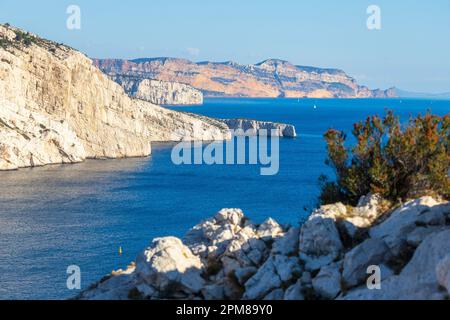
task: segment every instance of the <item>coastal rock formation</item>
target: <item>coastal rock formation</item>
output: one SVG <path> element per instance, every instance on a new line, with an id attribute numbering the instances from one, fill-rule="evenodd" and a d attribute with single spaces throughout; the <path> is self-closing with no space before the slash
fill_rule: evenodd
<path id="1" fill-rule="evenodd" d="M 122 87 L 110 79 L 92 64 L 91 60 L 81 53 L 66 46 L 49 41 L 7 25 L 0 25 L 0 130 L 0 170 L 56 163 L 68 163 L 82 161 L 86 158 L 112 158 L 146 156 L 150 154 L 150 141 L 219 140 L 231 138 L 226 125 L 219 121 L 205 117 L 172 111 L 141 100 L 130 98 L 124 91 Z"/>
<path id="2" fill-rule="evenodd" d="M 235 131 L 235 134 L 237 134 L 241 131 L 248 135 L 257 135 L 260 131 L 258 130 L 264 129 L 268 135 L 283 137 L 296 137 L 295 127 L 291 125 L 286 124 L 263 121 L 259 121 L 247 119 L 221 119 L 230 129 Z"/>
<path id="3" fill-rule="evenodd" d="M 203 62 L 195 63 L 184 59 L 168 58 L 150 58 L 146 59 L 127 60 L 115 59 L 98 59 L 93 62 L 103 71 L 113 77 L 130 76 L 140 79 L 153 79 L 183 83 L 202 91 L 206 97 L 262 97 L 319 98 L 377 98 L 396 97 L 396 89 L 380 90 L 371 90 L 364 86 L 359 85 L 356 80 L 349 76 L 343 70 L 300 66 L 294 65 L 286 61 L 274 59 L 267 60 L 254 65 L 241 65 L 234 62 Z"/>
<path id="4" fill-rule="evenodd" d="M 259 225 L 253 223 L 238 209 L 223 209 L 213 217 L 202 222 L 189 231 L 182 240 L 171 237 L 155 239 L 152 245 L 138 256 L 138 263 L 108 276 L 81 293 L 77 299 L 270 299 L 274 300 L 333 299 L 449 299 L 450 260 L 450 204 L 425 197 L 408 202 L 394 210 L 382 210 L 383 202 L 378 195 L 370 195 L 362 198 L 357 208 L 347 208 L 341 204 L 320 207 L 301 228 L 282 226 L 270 219 Z M 364 227 L 355 227 L 354 236 L 350 236 L 342 224 L 358 217 L 372 217 L 375 211 L 379 219 Z M 366 283 L 371 275 L 370 268 L 375 266 L 380 269 L 379 289 L 369 289 Z M 425 234 L 412 245 L 406 242 L 407 236 L 422 228 L 433 230 Z"/>
<path id="5" fill-rule="evenodd" d="M 158 105 L 201 105 L 203 102 L 203 96 L 202 92 L 188 85 L 175 82 L 148 79 L 128 76 L 116 76 L 112 79 L 120 84 L 129 95 L 135 98 L 141 99 Z"/>
<path id="6" fill-rule="evenodd" d="M 343 246 L 338 230 L 333 219 L 329 218 L 325 218 L 319 215 L 314 215 L 303 225 L 300 234 L 299 256 L 305 263 L 305 268 L 310 271 L 318 270 L 322 267 L 332 262 L 342 254 Z"/>
<path id="7" fill-rule="evenodd" d="M 149 288 L 146 292 L 158 293 L 163 297 L 168 294 L 177 294 L 182 295 L 199 293 L 203 286 L 204 282 L 200 275 L 202 264 L 198 256 L 193 255 L 190 249 L 184 245 L 178 238 L 170 237 L 154 239 L 150 247 L 145 250 L 137 257 L 136 264 L 136 271 L 138 276 Z"/>

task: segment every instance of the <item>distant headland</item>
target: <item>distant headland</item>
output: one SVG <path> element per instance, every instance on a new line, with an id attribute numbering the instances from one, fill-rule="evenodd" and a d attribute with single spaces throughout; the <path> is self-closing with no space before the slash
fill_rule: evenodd
<path id="1" fill-rule="evenodd" d="M 269 59 L 256 64 L 244 65 L 233 62 L 194 62 L 184 59 L 164 57 L 160 58 L 144 58 L 131 60 L 115 59 L 94 59 L 94 64 L 107 74 L 122 81 L 127 76 L 135 80 L 151 79 L 182 83 L 201 91 L 205 97 L 243 97 L 266 98 L 280 97 L 293 98 L 393 98 L 398 96 L 395 88 L 384 90 L 372 90 L 365 86 L 358 84 L 356 80 L 341 70 L 337 69 L 321 68 L 295 65 L 287 61 L 276 59 Z"/>

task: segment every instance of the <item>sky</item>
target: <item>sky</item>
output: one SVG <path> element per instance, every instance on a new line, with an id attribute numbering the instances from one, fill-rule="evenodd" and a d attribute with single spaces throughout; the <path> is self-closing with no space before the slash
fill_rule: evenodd
<path id="1" fill-rule="evenodd" d="M 130 0 L 126 1 L 112 0 L 42 0 L 38 1 L 0 0 L 0 22 L 10 24 L 27 30 L 49 39 L 67 44 L 85 53 L 92 58 L 130 58 L 167 56 L 185 58 L 195 61 L 233 61 L 244 64 L 252 64 L 270 58 L 287 60 L 297 65 L 337 68 L 341 69 L 372 89 L 396 86 L 404 90 L 433 93 L 450 92 L 450 0 L 419 1 L 415 0 L 280 0 L 276 1 L 254 0 Z M 66 23 L 69 16 L 66 11 L 69 5 L 78 5 L 81 12 L 81 28 L 73 30 L 67 28 Z M 366 9 L 371 5 L 377 5 L 380 9 L 381 30 L 369 30 L 366 23 L 369 16 Z"/>

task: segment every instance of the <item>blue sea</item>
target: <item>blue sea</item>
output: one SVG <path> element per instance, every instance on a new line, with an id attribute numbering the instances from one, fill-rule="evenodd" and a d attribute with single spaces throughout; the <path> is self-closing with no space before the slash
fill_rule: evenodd
<path id="1" fill-rule="evenodd" d="M 0 173 L 0 299 L 63 299 L 75 296 L 77 292 L 66 289 L 66 270 L 69 265 L 78 265 L 81 269 L 83 288 L 115 269 L 125 267 L 154 237 L 171 235 L 182 236 L 189 228 L 225 207 L 239 207 L 256 223 L 271 217 L 284 224 L 296 224 L 307 217 L 311 208 L 316 205 L 318 193 L 317 179 L 321 173 L 334 174 L 324 165 L 325 147 L 322 135 L 330 127 L 343 130 L 350 134 L 353 123 L 373 114 L 383 115 L 386 109 L 393 109 L 403 119 L 429 110 L 442 115 L 450 112 L 450 101 L 379 99 L 359 99 L 355 100 L 337 99 L 207 99 L 203 106 L 171 107 L 176 110 L 191 112 L 219 118 L 235 118 L 240 117 L 288 123 L 296 126 L 298 137 L 294 139 L 280 139 L 280 172 L 273 176 L 260 176 L 260 165 L 174 165 L 171 160 L 172 144 L 154 144 L 151 157 L 116 160 L 92 160 L 72 165 L 57 165 Z M 124 254 L 117 254 L 120 246 Z"/>

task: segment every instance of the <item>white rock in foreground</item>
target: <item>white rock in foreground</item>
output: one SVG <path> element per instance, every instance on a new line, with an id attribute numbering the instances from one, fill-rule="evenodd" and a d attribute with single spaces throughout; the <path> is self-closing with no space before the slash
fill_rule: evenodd
<path id="1" fill-rule="evenodd" d="M 387 261 L 391 256 L 390 250 L 383 240 L 379 239 L 367 239 L 361 244 L 357 246 L 347 253 L 344 258 L 343 269 L 343 279 L 347 287 L 353 287 L 365 281 L 367 277 L 367 268 L 373 265 L 377 265 L 379 266 Z"/>
<path id="2" fill-rule="evenodd" d="M 341 267 L 339 263 L 333 263 L 322 268 L 316 277 L 312 281 L 312 285 L 317 296 L 327 299 L 332 299 L 336 298 L 341 291 L 341 276 L 340 269 Z"/>
<path id="3" fill-rule="evenodd" d="M 381 282 L 381 290 L 370 290 L 364 287 L 350 291 L 343 298 L 351 301 L 355 299 L 360 300 L 426 300 L 445 299 L 449 296 L 447 290 L 442 290 L 440 283 L 438 281 L 436 269 L 442 265 L 438 264 L 447 256 L 450 251 L 450 229 L 431 235 L 425 239 L 415 252 L 412 258 L 409 262 L 398 275 L 394 275 L 386 279 Z"/>
<path id="4" fill-rule="evenodd" d="M 450 211 L 450 207 L 448 203 L 440 203 L 430 197 L 423 197 L 407 203 L 396 210 L 384 221 L 380 224 L 375 226 L 370 229 L 369 233 L 372 238 L 379 238 L 383 239 L 391 250 L 396 255 L 405 248 L 409 235 L 415 231 L 418 227 L 435 226 L 444 225 L 446 220 L 445 216 L 446 212 Z"/>
<path id="5" fill-rule="evenodd" d="M 301 228 L 284 228 L 270 218 L 260 225 L 250 222 L 239 209 L 223 209 L 213 217 L 202 222 L 188 232 L 183 242 L 174 237 L 158 238 L 137 259 L 136 267 L 131 267 L 124 272 L 117 272 L 83 292 L 78 298 L 87 299 L 270 299 L 300 300 L 305 299 L 361 299 L 365 300 L 384 299 L 445 299 L 449 297 L 450 259 L 450 228 L 446 219 L 450 211 L 449 203 L 440 203 L 428 197 L 407 203 L 382 219 L 381 223 L 360 234 L 354 239 L 344 241 L 340 238 L 344 231 L 336 227 L 336 223 L 346 222 L 345 217 L 353 217 L 342 204 L 320 207 Z M 370 290 L 366 286 L 368 267 L 376 265 L 380 268 L 381 290 Z M 389 246 L 386 239 L 391 243 L 404 242 L 403 246 Z M 366 215 L 372 208 L 366 208 L 360 216 Z"/>
<path id="6" fill-rule="evenodd" d="M 204 287 L 204 282 L 201 276 L 201 271 L 203 266 L 199 257 L 193 255 L 189 248 L 185 246 L 178 238 L 172 237 L 167 237 L 163 238 L 158 238 L 153 241 L 150 247 L 145 250 L 137 257 L 136 264 L 136 273 L 146 284 L 154 288 L 163 296 L 172 295 L 177 293 L 186 294 L 198 293 Z"/>
<path id="7" fill-rule="evenodd" d="M 438 282 L 442 287 L 446 288 L 449 294 L 450 294 L 450 253 L 449 253 L 441 260 L 439 262 L 436 269 L 436 275 Z"/>
<path id="8" fill-rule="evenodd" d="M 338 230 L 333 219 L 313 215 L 302 227 L 300 234 L 299 249 L 299 256 L 305 263 L 306 269 L 311 271 L 318 270 L 322 267 L 327 265 L 339 258 L 342 253 L 343 247 Z"/>

